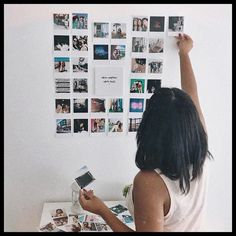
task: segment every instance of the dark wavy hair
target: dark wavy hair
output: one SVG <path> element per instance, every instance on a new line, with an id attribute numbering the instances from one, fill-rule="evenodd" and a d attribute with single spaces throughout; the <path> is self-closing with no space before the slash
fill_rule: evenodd
<path id="1" fill-rule="evenodd" d="M 179 180 L 179 187 L 183 194 L 187 194 L 190 189 L 190 182 L 201 175 L 204 162 L 207 156 L 212 157 L 211 153 L 208 150 L 208 142 L 207 135 L 202 124 L 196 108 L 190 96 L 182 90 L 177 88 L 165 88 L 163 87 L 155 91 L 155 92 L 150 99 L 147 107 L 143 114 L 142 120 L 137 132 L 137 149 L 135 162 L 138 168 L 142 170 L 153 170 L 157 168 L 166 176 L 172 180 Z M 192 169 L 192 173 L 190 173 L 191 167 Z"/>

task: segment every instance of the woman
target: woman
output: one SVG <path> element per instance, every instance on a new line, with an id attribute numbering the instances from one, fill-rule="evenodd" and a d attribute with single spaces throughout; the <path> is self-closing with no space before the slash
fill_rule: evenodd
<path id="1" fill-rule="evenodd" d="M 137 132 L 137 143 L 136 164 L 141 171 L 135 177 L 132 186 L 129 191 L 128 199 L 128 207 L 130 212 L 134 218 L 136 231 L 167 231 L 171 232 L 190 231 L 200 231 L 204 212 L 206 192 L 207 162 L 207 156 L 211 156 L 208 150 L 207 137 L 204 119 L 201 109 L 198 97 L 197 86 L 189 57 L 189 53 L 193 46 L 193 40 L 186 34 L 177 36 L 178 41 L 181 75 L 181 84 L 183 91 L 176 88 L 159 88 L 150 99 L 149 104 L 144 113 L 141 123 Z M 116 217 L 99 198 L 94 195 L 92 191 L 80 190 L 80 204 L 85 209 L 101 216 L 112 229 L 114 231 L 133 231 Z"/>

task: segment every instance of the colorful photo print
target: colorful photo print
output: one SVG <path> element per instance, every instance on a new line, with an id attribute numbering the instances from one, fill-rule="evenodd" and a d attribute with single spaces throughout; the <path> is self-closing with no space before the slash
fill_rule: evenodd
<path id="1" fill-rule="evenodd" d="M 130 93 L 144 93 L 145 80 L 143 79 L 131 79 L 130 82 Z"/>
<path id="2" fill-rule="evenodd" d="M 56 226 L 63 226 L 67 224 L 68 222 L 68 217 L 57 217 L 59 218 L 54 218 L 53 220 Z"/>
<path id="3" fill-rule="evenodd" d="M 147 49 L 146 42 L 146 38 L 142 37 L 133 37 L 132 40 L 132 52 L 146 52 L 146 47 Z"/>
<path id="4" fill-rule="evenodd" d="M 108 45 L 101 45 L 95 44 L 94 47 L 94 60 L 108 60 Z"/>
<path id="5" fill-rule="evenodd" d="M 159 38 L 149 38 L 149 53 L 163 53 L 164 51 L 164 39 L 161 37 L 157 37 Z"/>
<path id="6" fill-rule="evenodd" d="M 97 231 L 95 224 L 96 223 L 90 222 L 85 221 L 82 223 L 83 231 Z"/>
<path id="7" fill-rule="evenodd" d="M 108 99 L 108 106 L 109 112 L 113 113 L 114 111 L 114 113 L 117 112 L 123 112 L 123 99 L 121 98 L 115 98 L 113 99 Z"/>
<path id="8" fill-rule="evenodd" d="M 123 132 L 123 123 L 122 119 L 113 118 L 109 118 L 108 121 L 108 129 L 109 133 L 116 132 Z"/>
<path id="9" fill-rule="evenodd" d="M 72 38 L 73 50 L 76 51 L 88 51 L 88 36 L 86 35 L 81 36 L 80 34 L 80 36 L 76 35 L 73 35 Z"/>
<path id="10" fill-rule="evenodd" d="M 86 78 L 74 78 L 73 81 L 73 92 L 76 93 L 88 93 L 88 79 Z"/>
<path id="11" fill-rule="evenodd" d="M 130 98 L 130 110 L 128 111 L 133 112 L 143 112 L 144 108 L 144 99 L 134 98 Z"/>
<path id="12" fill-rule="evenodd" d="M 74 133 L 84 133 L 88 132 L 88 119 L 74 119 Z"/>
<path id="13" fill-rule="evenodd" d="M 54 60 L 54 72 L 58 72 L 61 73 L 65 72 L 69 72 L 70 64 L 69 65 L 70 61 L 69 57 L 55 57 Z"/>
<path id="14" fill-rule="evenodd" d="M 77 99 L 73 99 L 74 114 L 75 113 L 87 113 L 88 111 L 88 99 L 79 98 Z"/>
<path id="15" fill-rule="evenodd" d="M 57 13 L 53 14 L 53 20 L 54 26 L 54 30 L 65 30 L 69 29 L 69 14 L 55 14 Z"/>
<path id="16" fill-rule="evenodd" d="M 165 26 L 165 17 L 159 16 L 160 17 L 156 16 L 151 16 L 150 19 L 150 32 L 164 32 Z"/>
<path id="17" fill-rule="evenodd" d="M 163 60 L 161 59 L 149 59 L 148 62 L 148 73 L 162 74 L 163 70 Z"/>
<path id="18" fill-rule="evenodd" d="M 122 215 L 122 217 L 125 223 L 133 223 L 134 221 L 131 215 Z"/>
<path id="19" fill-rule="evenodd" d="M 131 67 L 131 72 L 134 73 L 145 73 L 146 71 L 146 58 L 132 58 Z"/>
<path id="20" fill-rule="evenodd" d="M 54 218 L 63 217 L 67 217 L 66 210 L 63 208 L 57 208 L 59 209 L 54 209 L 50 211 L 51 216 L 54 220 Z"/>
<path id="21" fill-rule="evenodd" d="M 80 29 L 87 30 L 88 28 L 88 14 L 84 13 L 73 13 L 72 16 L 72 28 L 75 29 Z"/>
<path id="22" fill-rule="evenodd" d="M 111 38 L 114 39 L 126 39 L 126 24 L 122 23 L 112 23 L 112 27 Z"/>
<path id="23" fill-rule="evenodd" d="M 56 133 L 71 133 L 71 120 L 69 119 L 56 119 L 57 128 Z"/>
<path id="24" fill-rule="evenodd" d="M 104 118 L 101 118 L 97 119 L 91 119 L 91 132 L 94 133 L 104 133 L 105 131 L 105 120 Z"/>
<path id="25" fill-rule="evenodd" d="M 123 212 L 128 210 L 126 207 L 120 204 L 119 204 L 117 205 L 116 205 L 112 207 L 109 208 L 109 209 L 117 214 L 119 214 Z"/>
<path id="26" fill-rule="evenodd" d="M 55 99 L 55 105 L 56 113 L 70 113 L 70 99 Z"/>
<path id="27" fill-rule="evenodd" d="M 105 99 L 93 98 L 91 100 L 91 112 L 104 112 L 106 111 L 105 104 Z"/>
<path id="28" fill-rule="evenodd" d="M 88 71 L 88 58 L 86 57 L 75 57 L 77 58 L 72 58 L 73 73 L 74 72 L 83 73 L 87 73 Z"/>
<path id="29" fill-rule="evenodd" d="M 121 60 L 125 58 L 125 50 L 126 46 L 124 45 L 111 45 L 111 60 Z"/>
<path id="30" fill-rule="evenodd" d="M 147 83 L 147 93 L 153 93 L 159 89 L 161 88 L 161 80 L 148 80 Z"/>
<path id="31" fill-rule="evenodd" d="M 54 51 L 69 51 L 69 36 L 67 35 L 54 35 Z"/>
<path id="32" fill-rule="evenodd" d="M 141 122 L 142 118 L 129 118 L 128 123 L 129 126 L 128 131 L 131 132 L 137 132 L 138 129 Z"/>
<path id="33" fill-rule="evenodd" d="M 148 27 L 148 18 L 146 17 L 133 17 L 132 28 L 133 31 L 147 31 Z"/>
<path id="34" fill-rule="evenodd" d="M 168 34 L 177 35 L 180 33 L 183 33 L 184 29 L 184 17 L 182 16 L 171 16 L 169 17 L 168 28 Z"/>
<path id="35" fill-rule="evenodd" d="M 94 25 L 94 37 L 97 38 L 108 38 L 109 36 L 109 23 L 101 22 L 103 23 L 95 22 Z"/>
<path id="36" fill-rule="evenodd" d="M 97 231 L 103 231 L 103 232 L 107 231 L 112 232 L 111 228 L 105 223 L 95 223 L 95 224 Z"/>
<path id="37" fill-rule="evenodd" d="M 58 93 L 70 93 L 70 80 L 68 79 L 55 79 L 55 92 Z"/>
<path id="38" fill-rule="evenodd" d="M 79 224 L 81 223 L 72 223 L 74 224 L 69 224 L 64 226 L 63 229 L 65 229 L 66 232 L 81 232 L 82 228 L 83 227 Z"/>

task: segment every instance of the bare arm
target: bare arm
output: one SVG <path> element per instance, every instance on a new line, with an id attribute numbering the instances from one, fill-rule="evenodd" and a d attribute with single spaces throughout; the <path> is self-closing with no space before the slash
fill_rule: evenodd
<path id="1" fill-rule="evenodd" d="M 200 119 L 206 132 L 206 127 L 204 117 L 201 108 L 198 95 L 197 85 L 194 73 L 192 67 L 189 55 L 189 53 L 193 46 L 193 41 L 190 36 L 189 36 L 185 34 L 183 35 L 179 35 L 178 39 L 177 44 L 179 48 L 180 68 L 181 74 L 181 86 L 184 91 L 189 94 L 193 101 L 196 107 L 199 114 Z"/>

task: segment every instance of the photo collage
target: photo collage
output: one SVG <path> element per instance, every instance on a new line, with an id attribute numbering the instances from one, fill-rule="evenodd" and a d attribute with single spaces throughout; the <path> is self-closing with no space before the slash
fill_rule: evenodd
<path id="1" fill-rule="evenodd" d="M 116 22 L 96 21 L 90 22 L 88 13 L 53 13 L 53 27 L 54 31 L 53 40 L 54 86 L 55 95 L 54 100 L 55 118 L 55 130 L 56 136 L 67 135 L 89 135 L 98 134 L 102 135 L 135 134 L 142 119 L 142 115 L 146 108 L 150 97 L 161 87 L 164 73 L 165 63 L 165 43 L 166 35 L 173 36 L 183 32 L 184 26 L 184 16 L 137 16 L 131 17 L 131 22 Z M 94 94 L 95 85 L 94 74 L 95 67 L 101 65 L 117 65 L 125 69 L 126 65 L 130 60 L 130 68 L 129 77 L 124 79 L 129 86 L 126 90 L 129 94 L 103 96 Z M 131 25 L 131 36 L 127 38 L 127 26 Z M 128 54 L 127 47 L 128 43 L 129 57 L 125 60 Z"/>

